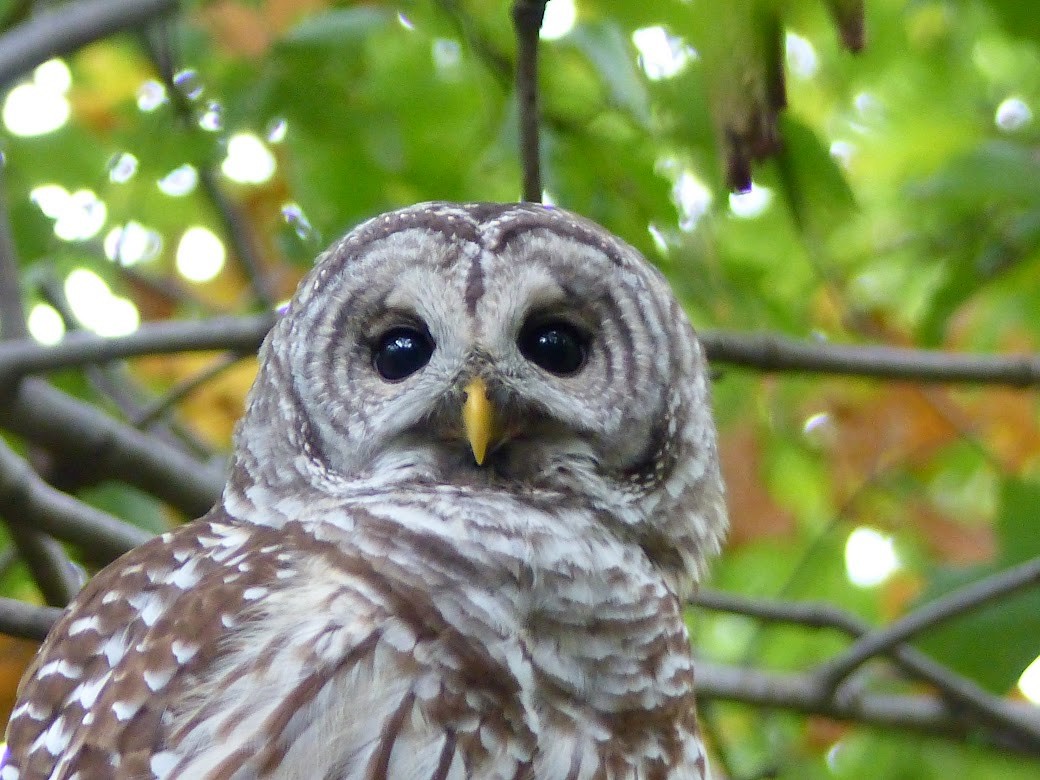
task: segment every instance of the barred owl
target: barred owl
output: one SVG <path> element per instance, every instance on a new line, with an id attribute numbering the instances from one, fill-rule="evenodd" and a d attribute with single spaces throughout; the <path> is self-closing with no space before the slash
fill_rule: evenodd
<path id="1" fill-rule="evenodd" d="M 707 768 L 694 712 L 693 669 L 683 604 L 720 542 L 726 523 L 704 360 L 690 325 L 662 277 L 636 251 L 597 226 L 562 210 L 536 205 L 430 203 L 376 217 L 357 228 L 321 256 L 261 349 L 261 367 L 236 434 L 231 474 L 221 500 L 208 514 L 125 555 L 94 578 L 62 616 L 27 673 L 8 731 L 10 753 L 1 780 L 130 778 L 459 779 L 704 778 Z"/>

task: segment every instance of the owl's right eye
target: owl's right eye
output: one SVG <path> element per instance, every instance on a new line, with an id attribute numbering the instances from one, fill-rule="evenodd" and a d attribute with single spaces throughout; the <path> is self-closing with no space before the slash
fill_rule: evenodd
<path id="1" fill-rule="evenodd" d="M 400 381 L 421 369 L 430 361 L 434 348 L 433 340 L 425 333 L 413 327 L 396 327 L 387 331 L 377 339 L 373 352 L 373 365 L 382 378 L 388 381 Z"/>

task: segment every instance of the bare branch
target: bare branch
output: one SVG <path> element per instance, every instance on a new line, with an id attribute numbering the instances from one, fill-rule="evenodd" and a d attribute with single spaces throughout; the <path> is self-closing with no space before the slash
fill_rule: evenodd
<path id="1" fill-rule="evenodd" d="M 48 603 L 55 606 L 64 606 L 77 592 L 81 583 L 60 545 L 29 527 L 9 522 L 8 527 L 13 545 Z M 9 216 L 7 210 L 6 191 L 2 168 L 0 166 L 0 341 L 24 338 L 28 335 L 25 317 L 25 308 L 19 282 L 18 265 Z"/>
<path id="2" fill-rule="evenodd" d="M 519 136 L 521 163 L 523 172 L 522 200 L 540 203 L 542 190 L 539 153 L 539 134 L 540 116 L 538 94 L 538 39 L 547 0 L 515 0 L 512 7 L 512 14 L 517 42 L 516 91 L 519 121 Z"/>
<path id="3" fill-rule="evenodd" d="M 870 658 L 886 652 L 896 645 L 940 623 L 968 612 L 995 600 L 1040 582 L 1040 557 L 966 586 L 929 603 L 882 629 L 869 634 L 849 648 L 846 652 L 821 668 L 819 672 L 827 688 L 832 691 L 853 671 Z"/>
<path id="4" fill-rule="evenodd" d="M 967 355 L 949 352 L 869 346 L 810 343 L 777 337 L 709 329 L 699 334 L 711 362 L 779 372 L 816 372 L 926 382 L 967 382 L 1019 386 L 1040 385 L 1040 356 Z M 174 321 L 148 323 L 129 336 L 107 339 L 88 334 L 72 333 L 56 346 L 44 347 L 29 339 L 0 345 L 0 386 L 30 374 L 144 355 L 192 351 L 229 350 L 244 354 L 255 351 L 276 318 L 271 314 L 245 317 L 220 317 L 196 322 Z"/>
<path id="5" fill-rule="evenodd" d="M 77 571 L 58 542 L 32 528 L 11 522 L 11 518 L 4 516 L 8 531 L 19 558 L 27 567 L 34 582 L 48 605 L 55 607 L 63 607 L 72 600 L 83 584 L 83 578 Z"/>
<path id="6" fill-rule="evenodd" d="M 100 472 L 124 481 L 162 499 L 191 517 L 197 517 L 206 512 L 220 496 L 225 481 L 221 470 L 200 462 L 178 450 L 108 416 L 86 403 L 74 399 L 39 380 L 24 380 L 15 391 L 0 400 L 0 425 L 36 444 L 44 446 L 61 455 L 89 462 Z"/>
<path id="7" fill-rule="evenodd" d="M 26 326 L 26 314 L 19 279 L 17 257 L 14 246 L 7 206 L 5 181 L 0 170 L 0 338 L 7 341 L 28 337 L 28 330 Z M 3 163 L 3 156 L 0 152 L 0 167 Z"/>
<path id="8" fill-rule="evenodd" d="M 177 0 L 80 0 L 62 4 L 58 7 L 42 11 L 0 36 L 0 86 L 10 83 L 46 60 L 72 52 L 85 45 L 115 33 L 138 27 L 177 7 Z"/>
<path id="9" fill-rule="evenodd" d="M 1037 719 L 1020 720 L 1020 710 L 1008 706 L 1008 701 L 991 694 L 973 682 L 908 645 L 895 644 L 883 651 L 904 672 L 912 678 L 931 684 L 945 700 L 997 728 L 1015 733 L 1019 740 L 1033 744 L 1040 750 L 1040 734 Z M 747 597 L 715 591 L 705 590 L 694 595 L 690 602 L 708 609 L 746 615 L 764 621 L 790 623 L 816 628 L 834 628 L 856 637 L 868 636 L 875 630 L 870 624 L 831 604 L 814 602 L 793 602 Z M 843 699 L 843 692 L 839 689 L 834 698 Z"/>
<path id="10" fill-rule="evenodd" d="M 151 538 L 152 534 L 84 503 L 50 486 L 37 475 L 29 464 L 0 441 L 0 512 L 10 526 L 38 529 L 81 548 L 90 561 L 105 564 Z"/>
<path id="11" fill-rule="evenodd" d="M 115 338 L 105 338 L 84 332 L 69 333 L 59 344 L 47 347 L 28 339 L 0 345 L 0 387 L 6 386 L 29 374 L 105 363 L 115 360 L 144 355 L 219 350 L 229 350 L 242 354 L 255 353 L 274 320 L 272 316 L 216 318 L 198 322 L 168 321 L 145 324 L 131 335 Z"/>
<path id="12" fill-rule="evenodd" d="M 1002 384 L 1022 387 L 1040 384 L 1040 356 L 1007 357 L 984 355 L 968 355 L 937 351 L 908 349 L 880 346 L 849 346 L 824 343 L 808 343 L 771 335 L 708 330 L 699 334 L 710 361 L 770 371 L 823 373 L 929 382 Z"/>
<path id="13" fill-rule="evenodd" d="M 696 687 L 698 697 L 704 700 L 724 700 L 770 708 L 791 710 L 908 732 L 934 735 L 966 742 L 978 743 L 1040 757 L 1040 750 L 1034 742 L 1024 742 L 1015 734 L 992 728 L 958 712 L 939 698 L 919 695 L 889 695 L 871 694 L 837 700 L 831 699 L 813 674 L 782 674 L 715 664 L 699 658 L 696 664 Z M 1006 702 L 1020 720 L 1040 724 L 1036 708 L 1025 703 Z"/>
<path id="14" fill-rule="evenodd" d="M 10 636 L 27 639 L 42 641 L 46 636 L 50 629 L 62 614 L 62 610 L 54 607 L 37 606 L 13 599 L 0 597 L 0 633 Z"/>

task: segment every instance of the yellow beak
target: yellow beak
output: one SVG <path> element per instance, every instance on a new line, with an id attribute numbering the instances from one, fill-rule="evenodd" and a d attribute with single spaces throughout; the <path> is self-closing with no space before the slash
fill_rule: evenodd
<path id="1" fill-rule="evenodd" d="M 465 388 L 466 398 L 463 406 L 462 417 L 465 434 L 472 450 L 475 461 L 479 466 L 484 462 L 489 444 L 494 436 L 494 409 L 487 395 L 487 386 L 482 378 L 473 378 Z"/>

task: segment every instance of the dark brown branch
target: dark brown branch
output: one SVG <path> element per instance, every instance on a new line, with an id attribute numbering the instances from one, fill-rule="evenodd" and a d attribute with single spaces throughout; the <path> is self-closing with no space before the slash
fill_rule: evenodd
<path id="1" fill-rule="evenodd" d="M 0 86 L 7 85 L 41 63 L 57 56 L 68 54 L 92 42 L 116 33 L 138 27 L 176 8 L 178 0 L 81 0 L 62 4 L 58 7 L 42 11 L 0 36 Z"/>
<path id="2" fill-rule="evenodd" d="M 959 712 L 937 697 L 917 695 L 893 695 L 871 694 L 834 700 L 822 688 L 813 674 L 782 674 L 716 664 L 698 658 L 696 665 L 696 687 L 698 697 L 703 700 L 726 700 L 761 707 L 789 710 L 908 732 L 932 735 L 1018 752 L 1035 757 L 1040 756 L 1035 744 L 1022 741 L 1014 734 L 982 724 Z M 1020 720 L 1038 722 L 1035 706 L 1017 702 L 1006 702 Z"/>
<path id="3" fill-rule="evenodd" d="M 4 516 L 7 529 L 20 560 L 26 565 L 34 582 L 48 605 L 56 608 L 65 606 L 73 599 L 83 584 L 83 579 L 66 555 L 59 543 L 33 528 L 21 525 Z"/>
<path id="4" fill-rule="evenodd" d="M 538 94 L 538 40 L 547 0 L 516 0 L 511 8 L 517 42 L 516 95 L 518 110 L 520 154 L 523 175 L 522 200 L 540 203 L 542 190 L 539 151 L 539 136 L 540 116 Z"/>
<path id="5" fill-rule="evenodd" d="M 1040 753 L 1040 741 L 1037 730 L 1040 725 L 1034 717 L 1021 722 L 1019 710 L 1009 707 L 1007 701 L 991 694 L 970 680 L 956 673 L 910 646 L 897 643 L 883 651 L 908 677 L 932 684 L 947 702 L 1000 729 L 1015 733 L 1020 742 L 1032 744 Z M 704 590 L 694 595 L 690 602 L 707 609 L 745 615 L 768 622 L 790 623 L 813 628 L 833 628 L 855 637 L 869 636 L 876 630 L 870 624 L 830 604 L 815 602 L 790 602 L 740 596 L 716 591 Z M 835 697 L 840 700 L 843 696 L 840 689 Z"/>
<path id="6" fill-rule="evenodd" d="M 29 527 L 8 521 L 8 527 L 13 545 L 24 562 L 48 604 L 63 607 L 77 592 L 81 583 L 60 545 Z M 25 308 L 19 282 L 18 265 L 11 225 L 8 212 L 2 166 L 0 166 L 0 343 L 27 337 L 28 333 L 25 317 Z M 0 447 L 4 443 L 0 437 Z"/>
<path id="7" fill-rule="evenodd" d="M 27 379 L 14 391 L 0 399 L 0 425 L 33 443 L 41 445 L 62 456 L 89 462 L 100 472 L 133 485 L 167 502 L 191 517 L 197 517 L 207 511 L 219 497 L 225 481 L 221 471 L 127 425 L 120 423 L 88 404 L 72 398 L 41 381 Z"/>
<path id="8" fill-rule="evenodd" d="M 856 669 L 868 660 L 943 622 L 964 614 L 1017 591 L 1040 583 L 1040 557 L 964 587 L 931 602 L 882 629 L 868 634 L 841 655 L 821 668 L 819 672 L 827 688 L 832 691 Z M 1040 726 L 1036 733 L 1040 739 Z"/>
<path id="9" fill-rule="evenodd" d="M 825 343 L 811 343 L 770 335 L 707 330 L 699 334 L 710 361 L 769 371 L 823 373 L 926 382 L 1003 384 L 1022 387 L 1040 384 L 1040 357 L 1030 355 L 1014 356 L 972 355 L 881 346 L 840 345 Z"/>
<path id="10" fill-rule="evenodd" d="M 128 550 L 150 539 L 152 534 L 82 502 L 48 485 L 33 470 L 31 466 L 0 441 L 0 513 L 10 526 L 39 529 L 57 538 L 80 547 L 91 562 L 106 564 Z"/>
<path id="11" fill-rule="evenodd" d="M 870 346 L 811 343 L 778 337 L 708 329 L 699 335 L 711 362 L 776 372 L 816 372 L 926 382 L 1001 384 L 1021 387 L 1040 385 L 1040 356 L 971 355 L 949 352 Z M 107 339 L 88 334 L 69 334 L 60 344 L 48 348 L 27 340 L 0 345 L 0 386 L 26 375 L 150 354 L 216 350 L 229 350 L 244 354 L 255 350 L 274 321 L 274 316 L 263 315 L 246 317 L 224 317 L 195 322 L 173 321 L 146 324 L 129 336 Z"/>
<path id="12" fill-rule="evenodd" d="M 33 640 L 42 641 L 62 613 L 61 608 L 36 606 L 13 599 L 0 597 L 0 633 L 9 636 Z"/>
<path id="13" fill-rule="evenodd" d="M 26 314 L 19 279 L 17 258 L 8 214 L 5 182 L 0 170 L 0 339 L 7 341 L 26 338 L 28 334 L 26 323 Z M 0 168 L 3 164 L 3 158 L 0 154 Z"/>
<path id="14" fill-rule="evenodd" d="M 27 375 L 69 368 L 95 365 L 136 356 L 187 352 L 229 350 L 242 354 L 255 352 L 274 321 L 273 316 L 259 315 L 250 317 L 227 317 L 195 322 L 168 321 L 145 324 L 131 335 L 115 338 L 105 338 L 84 332 L 69 333 L 58 345 L 43 347 L 31 339 L 0 345 L 0 387 L 6 386 Z"/>

